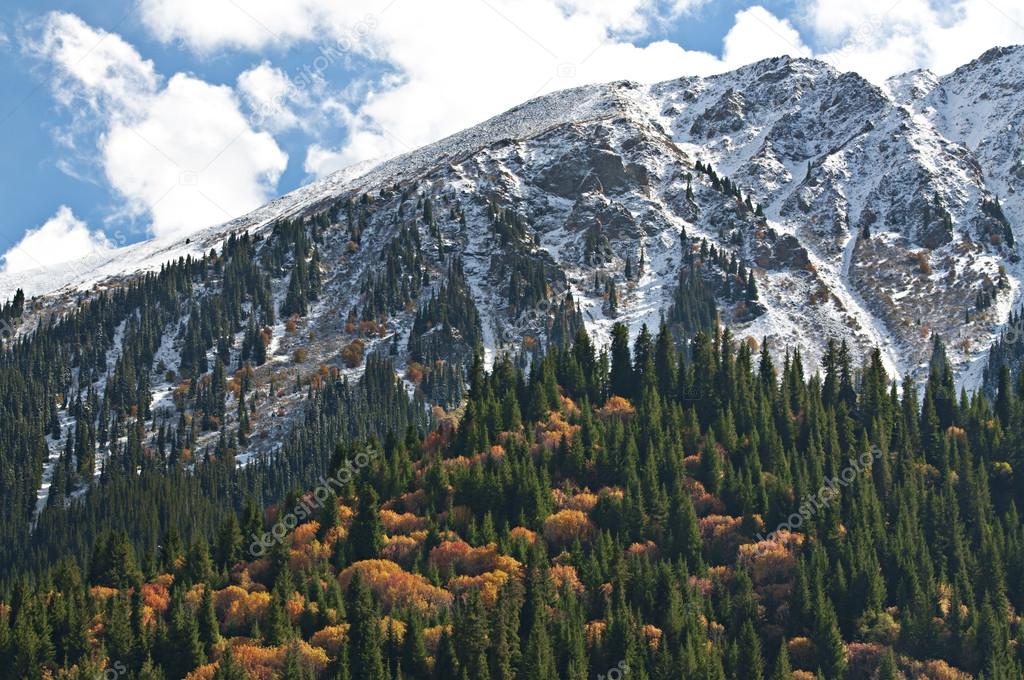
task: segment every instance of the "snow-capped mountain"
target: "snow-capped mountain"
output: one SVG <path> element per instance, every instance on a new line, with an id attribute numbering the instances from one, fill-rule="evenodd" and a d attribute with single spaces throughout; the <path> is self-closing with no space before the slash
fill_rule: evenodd
<path id="1" fill-rule="evenodd" d="M 1024 123 L 1024 48 L 999 48 L 944 77 L 917 71 L 893 79 L 883 88 L 817 61 L 779 57 L 708 78 L 686 77 L 653 85 L 619 82 L 571 89 L 531 100 L 480 125 L 391 160 L 336 173 L 227 224 L 178 240 L 143 242 L 50 271 L 0 277 L 0 298 L 20 287 L 33 297 L 19 334 L 71 303 L 185 255 L 202 256 L 234 233 L 268 234 L 280 219 L 327 214 L 318 254 L 323 290 L 295 334 L 276 327 L 271 350 L 286 358 L 302 343 L 317 362 L 341 365 L 340 351 L 354 340 L 394 353 L 399 371 L 423 353 L 414 336 L 437 331 L 423 310 L 434 296 L 459 290 L 472 300 L 486 357 L 547 340 L 582 321 L 599 346 L 607 343 L 612 323 L 623 320 L 635 335 L 644 323 L 654 332 L 662 318 L 688 329 L 695 322 L 680 300 L 713 295 L 723 323 L 740 339 L 768 340 L 773 353 L 800 348 L 807 366 L 816 366 L 828 339 L 846 340 L 857 357 L 877 347 L 892 373 L 921 375 L 934 333 L 944 338 L 959 376 L 969 386 L 978 384 L 986 351 L 1020 298 L 1021 269 L 1018 253 L 1024 207 L 1021 127 Z M 172 365 L 180 348 L 182 328 L 161 348 Z M 381 289 L 401 283 L 401 299 L 380 301 Z M 414 242 L 420 257 L 412 266 L 399 251 Z M 443 341 L 469 341 L 465 328 Z M 286 279 L 274 288 L 278 301 L 285 295 Z M 374 320 L 372 334 L 359 322 Z"/>

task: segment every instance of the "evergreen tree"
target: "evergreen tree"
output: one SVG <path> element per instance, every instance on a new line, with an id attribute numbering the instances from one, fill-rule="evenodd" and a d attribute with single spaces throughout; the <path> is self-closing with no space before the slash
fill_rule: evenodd
<path id="1" fill-rule="evenodd" d="M 629 346 L 628 330 L 622 323 L 616 323 L 612 329 L 611 356 L 611 373 L 609 379 L 611 393 L 622 397 L 631 398 L 634 393 L 634 377 L 633 366 Z"/>
<path id="2" fill-rule="evenodd" d="M 739 642 L 738 668 L 743 669 L 744 677 L 750 680 L 764 680 L 764 661 L 762 656 L 760 641 L 751 621 L 748 617 L 740 629 Z"/>
<path id="3" fill-rule="evenodd" d="M 383 544 L 383 534 L 380 523 L 377 492 L 371 487 L 365 486 L 359 499 L 358 508 L 348 535 L 347 543 L 348 549 L 348 559 L 350 563 L 377 557 Z"/>
<path id="4" fill-rule="evenodd" d="M 378 680 L 384 677 L 384 663 L 379 618 L 369 589 L 356 572 L 349 584 L 347 610 L 350 624 L 349 633 L 351 651 L 350 658 L 351 680 Z"/>
<path id="5" fill-rule="evenodd" d="M 787 645 L 785 640 L 783 640 L 780 647 L 771 676 L 770 680 L 792 680 L 792 675 Z"/>

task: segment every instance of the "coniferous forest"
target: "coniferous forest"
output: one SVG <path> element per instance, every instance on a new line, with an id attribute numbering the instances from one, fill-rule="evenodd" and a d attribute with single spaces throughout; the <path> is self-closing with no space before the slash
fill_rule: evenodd
<path id="1" fill-rule="evenodd" d="M 225 449 L 190 459 L 186 452 L 197 428 L 223 428 L 223 363 L 200 365 L 219 337 L 257 327 L 273 315 L 245 237 L 202 262 L 183 261 L 111 298 L 102 298 L 2 352 L 4 515 L 15 518 L 39 481 L 10 474 L 19 462 L 47 455 L 43 437 L 60 434 L 48 381 L 90 369 L 122 320 L 130 343 L 103 390 L 71 405 L 76 420 L 57 468 L 49 503 L 27 536 L 7 521 L 0 628 L 0 677 L 466 679 L 700 678 L 709 680 L 779 678 L 1020 678 L 1024 655 L 1024 530 L 1018 509 L 1024 496 L 1024 387 L 1003 371 L 994 400 L 957 391 L 938 338 L 923 394 L 911 381 L 895 384 L 876 355 L 855 367 L 844 343 L 830 343 L 822 367 L 806 367 L 796 351 L 775 366 L 768 346 L 734 340 L 728 330 L 701 330 L 680 346 L 667 325 L 631 340 L 625 326 L 615 326 L 609 350 L 598 352 L 582 328 L 521 369 L 503 356 L 488 373 L 478 352 L 471 361 L 462 408 L 432 418 L 400 388 L 388 360 L 373 353 L 358 383 L 332 379 L 309 385 L 306 415 L 277 456 L 237 469 Z M 154 359 L 149 331 L 163 324 L 192 280 L 217 272 L 234 294 L 190 317 L 181 374 L 214 373 L 213 380 L 195 381 L 195 419 L 160 425 L 158 451 L 140 448 L 146 372 L 136 370 Z M 127 437 L 102 469 L 96 490 L 73 502 L 83 475 L 93 475 L 95 441 L 120 440 Z M 316 297 L 310 270 L 295 266 L 285 305 L 299 309 Z M 462 272 L 454 265 L 446 280 L 458 292 Z M 422 316 L 448 313 L 432 298 Z M 244 418 L 224 440 L 245 437 Z"/>
<path id="2" fill-rule="evenodd" d="M 292 326 L 318 304 L 323 291 L 321 246 L 330 221 L 320 214 L 307 221 L 281 221 L 263 237 L 237 233 L 204 257 L 181 259 L 67 308 L 0 347 L 0 680 L 55 678 L 386 680 L 603 678 L 741 680 L 880 678 L 1020 678 L 1024 667 L 1024 530 L 1019 513 L 1024 486 L 1024 382 L 1003 366 L 987 391 L 957 392 L 942 341 L 936 337 L 924 386 L 886 374 L 879 352 L 857 362 L 842 340 L 831 342 L 820 366 L 717 326 L 713 292 L 756 306 L 757 291 L 743 263 L 705 243 L 688 247 L 666 319 L 658 330 L 614 325 L 607 350 L 590 339 L 569 296 L 554 305 L 551 343 L 515 357 L 501 352 L 489 367 L 483 361 L 480 317 L 461 261 L 449 259 L 432 294 L 419 295 L 427 274 L 414 231 L 402 231 L 344 323 L 372 330 L 386 309 L 415 309 L 413 331 L 405 343 L 413 359 L 435 367 L 411 393 L 386 350 L 344 359 L 363 369 L 351 377 L 327 366 L 286 381 L 265 368 L 280 319 Z M 509 268 L 509 305 L 520 315 L 545 299 L 544 272 L 524 259 Z M 269 454 L 243 459 L 260 434 L 252 423 L 264 413 L 283 414 L 287 403 L 302 413 Z M 0 313 L 15 330 L 33 306 L 20 292 Z M 495 228 L 514 237 L 518 218 L 495 208 Z M 352 242 L 359 238 L 358 204 L 330 207 L 348 213 Z M 174 393 L 154 400 L 154 375 Z M 181 349 L 171 366 L 163 349 L 173 339 Z"/>
<path id="3" fill-rule="evenodd" d="M 7 1 L 0 16 L 8 158 L 0 255 L 0 680 L 1024 680 L 1024 44 L 1024 0 L 708 2 L 702 0 L 413 2 L 140 0 L 129 3 Z"/>

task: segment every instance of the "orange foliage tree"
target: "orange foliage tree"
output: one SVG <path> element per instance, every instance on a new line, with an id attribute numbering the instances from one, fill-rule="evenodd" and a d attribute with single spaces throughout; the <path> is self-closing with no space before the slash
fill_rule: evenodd
<path id="1" fill-rule="evenodd" d="M 452 594 L 441 588 L 434 586 L 423 576 L 405 571 L 399 564 L 386 560 L 376 559 L 357 562 L 343 570 L 339 575 L 339 581 L 343 589 L 347 587 L 355 573 L 359 573 L 362 580 L 376 596 L 387 612 L 395 608 L 415 610 L 426 616 L 433 615 L 452 603 Z"/>
<path id="2" fill-rule="evenodd" d="M 572 544 L 577 537 L 580 541 L 587 541 L 593 536 L 594 527 L 587 516 L 582 511 L 566 509 L 558 512 L 548 517 L 544 524 L 543 533 L 546 540 L 556 547 L 564 547 Z"/>

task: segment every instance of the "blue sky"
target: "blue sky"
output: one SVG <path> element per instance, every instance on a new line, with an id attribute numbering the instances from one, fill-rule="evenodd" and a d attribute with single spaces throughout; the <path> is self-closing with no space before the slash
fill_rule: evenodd
<path id="1" fill-rule="evenodd" d="M 582 83 L 623 78 L 652 81 L 687 74 L 709 74 L 782 53 L 825 58 L 842 70 L 855 70 L 877 83 L 893 73 L 924 66 L 944 73 L 996 44 L 1024 42 L 1024 10 L 1016 0 L 781 0 L 446 0 L 367 0 L 357 4 L 323 0 L 175 0 L 34 2 L 9 0 L 0 9 L 0 67 L 4 96 L 0 106 L 0 203 L 5 207 L 0 225 L 0 268 L 10 273 L 58 263 L 153 236 L 173 238 L 241 214 L 282 193 L 353 162 L 392 155 L 461 129 L 537 94 Z"/>

